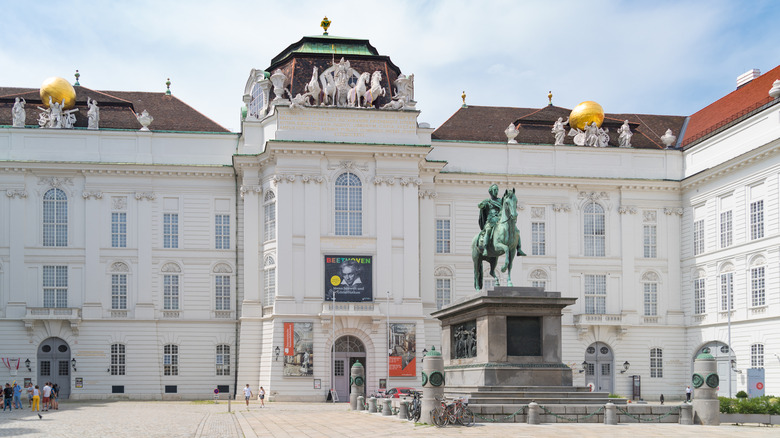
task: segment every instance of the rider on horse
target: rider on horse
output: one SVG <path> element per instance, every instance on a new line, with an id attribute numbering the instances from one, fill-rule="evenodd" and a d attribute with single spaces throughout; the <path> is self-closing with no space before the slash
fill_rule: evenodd
<path id="1" fill-rule="evenodd" d="M 479 239 L 478 248 L 482 253 L 483 256 L 488 257 L 488 252 L 487 243 L 492 241 L 493 230 L 501 215 L 502 201 L 498 196 L 499 189 L 496 184 L 492 184 L 488 190 L 491 197 L 482 201 L 478 205 L 480 210 L 479 223 L 481 230 Z M 522 251 L 518 244 L 517 253 L 518 257 L 527 255 Z"/>

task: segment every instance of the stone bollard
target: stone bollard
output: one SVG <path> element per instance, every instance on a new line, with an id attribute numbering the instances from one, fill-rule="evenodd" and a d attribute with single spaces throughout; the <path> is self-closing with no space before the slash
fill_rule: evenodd
<path id="1" fill-rule="evenodd" d="M 427 353 L 423 362 L 423 369 L 422 376 L 423 390 L 421 410 L 421 423 L 434 424 L 431 415 L 431 411 L 440 405 L 437 399 L 443 398 L 445 384 L 444 363 L 441 352 L 435 350 L 434 345 L 428 353 Z"/>
<path id="2" fill-rule="evenodd" d="M 377 411 L 377 399 L 374 397 L 370 397 L 369 400 L 368 412 L 371 413 L 376 413 Z"/>
<path id="3" fill-rule="evenodd" d="M 406 420 L 408 415 L 408 406 L 409 402 L 405 400 L 404 400 L 400 402 L 398 417 L 400 419 Z"/>
<path id="4" fill-rule="evenodd" d="M 365 410 L 364 400 L 364 396 L 360 395 L 357 399 L 357 409 L 358 411 L 362 411 Z"/>
<path id="5" fill-rule="evenodd" d="M 692 378 L 692 382 L 694 389 L 693 393 L 694 397 L 692 407 L 693 422 L 696 424 L 709 425 L 720 425 L 719 401 L 717 397 L 717 389 L 720 383 L 717 371 L 717 363 L 714 357 L 707 353 L 699 354 L 694 362 L 694 373 Z"/>
<path id="6" fill-rule="evenodd" d="M 533 400 L 528 406 L 527 424 L 537 425 L 540 424 L 539 408 L 538 404 Z"/>
<path id="7" fill-rule="evenodd" d="M 611 425 L 617 425 L 617 414 L 616 407 L 612 402 L 608 402 L 605 406 L 604 424 Z"/>
<path id="8" fill-rule="evenodd" d="M 387 399 L 383 399 L 383 404 L 382 415 L 385 416 L 391 416 L 392 414 L 392 399 L 388 398 Z"/>
<path id="9" fill-rule="evenodd" d="M 350 393 L 350 410 L 357 410 L 357 396 L 364 394 L 365 382 L 363 365 L 358 361 L 356 361 L 351 368 L 350 373 L 351 392 Z"/>
<path id="10" fill-rule="evenodd" d="M 687 403 L 683 403 L 680 407 L 679 424 L 684 425 L 693 425 L 692 412 L 692 406 Z"/>

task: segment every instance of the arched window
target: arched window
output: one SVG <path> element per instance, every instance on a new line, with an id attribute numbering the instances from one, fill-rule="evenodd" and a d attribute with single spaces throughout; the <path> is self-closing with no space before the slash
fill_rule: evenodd
<path id="1" fill-rule="evenodd" d="M 605 256 L 605 216 L 603 207 L 595 202 L 590 202 L 584 206 L 584 256 L 597 256 L 601 257 Z"/>
<path id="2" fill-rule="evenodd" d="M 178 376 L 178 346 L 174 344 L 168 344 L 164 346 L 164 356 L 163 360 L 164 368 L 164 376 Z"/>
<path id="3" fill-rule="evenodd" d="M 657 274 L 653 272 L 647 272 L 642 277 L 644 296 L 644 316 L 657 316 L 658 312 L 658 283 L 659 279 Z"/>
<path id="4" fill-rule="evenodd" d="M 440 267 L 435 270 L 436 294 L 436 304 L 438 310 L 450 304 L 452 297 L 452 271 L 448 268 L 444 267 Z"/>
<path id="5" fill-rule="evenodd" d="M 111 345 L 111 352 L 110 375 L 126 375 L 126 345 L 118 343 Z"/>
<path id="6" fill-rule="evenodd" d="M 67 246 L 68 210 L 67 194 L 59 188 L 52 188 L 45 193 L 43 199 L 43 246 L 62 247 Z"/>
<path id="7" fill-rule="evenodd" d="M 216 346 L 216 358 L 215 362 L 216 366 L 216 375 L 221 376 L 225 376 L 230 375 L 230 346 L 226 344 L 221 344 Z"/>
<path id="8" fill-rule="evenodd" d="M 276 275 L 275 258 L 271 255 L 267 255 L 264 260 L 264 299 L 263 306 L 272 306 L 274 303 L 276 291 Z"/>
<path id="9" fill-rule="evenodd" d="M 334 207 L 335 217 L 335 235 L 359 236 L 362 235 L 362 185 L 360 179 L 354 174 L 348 172 L 342 174 L 336 179 L 335 186 L 335 203 Z"/>
<path id="10" fill-rule="evenodd" d="M 276 240 L 276 206 L 275 195 L 273 191 L 269 190 L 265 192 L 264 199 L 264 241 Z"/>

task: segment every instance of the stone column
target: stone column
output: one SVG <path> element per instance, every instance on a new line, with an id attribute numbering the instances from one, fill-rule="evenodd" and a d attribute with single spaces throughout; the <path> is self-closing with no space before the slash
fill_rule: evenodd
<path id="1" fill-rule="evenodd" d="M 422 376 L 423 382 L 423 390 L 421 423 L 434 424 L 430 413 L 438 405 L 437 398 L 443 398 L 445 384 L 444 373 L 444 364 L 441 352 L 435 350 L 434 345 L 426 355 L 423 364 L 423 372 Z"/>
<path id="2" fill-rule="evenodd" d="M 5 274 L 10 279 L 7 283 L 10 287 L 7 293 L 9 298 L 6 309 L 6 318 L 23 318 L 26 314 L 27 306 L 32 307 L 40 306 L 43 302 L 38 302 L 35 295 L 29 296 L 25 294 L 27 288 L 34 288 L 32 284 L 25 285 L 24 275 L 27 269 L 25 265 L 25 239 L 28 227 L 37 227 L 37 222 L 30 220 L 26 203 L 28 195 L 27 191 L 23 189 L 7 189 L 6 194 L 8 201 L 6 205 L 9 209 L 1 213 L 8 219 L 9 229 L 14 231 L 8 234 L 9 252 L 9 263 L 5 265 Z"/>
<path id="3" fill-rule="evenodd" d="M 138 297 L 134 312 L 135 319 L 153 319 L 155 316 L 155 310 L 152 295 L 152 255 L 153 251 L 152 244 L 152 204 L 156 198 L 156 194 L 152 192 L 135 192 L 136 208 L 136 231 L 138 258 L 137 267 L 138 271 L 136 289 Z M 160 216 L 159 220 L 163 220 Z"/>
<path id="4" fill-rule="evenodd" d="M 358 396 L 362 396 L 365 387 L 364 366 L 358 361 L 351 367 L 350 376 L 351 387 L 350 400 L 350 410 L 357 410 L 358 400 Z"/>
<path id="5" fill-rule="evenodd" d="M 100 223 L 102 211 L 99 209 L 103 193 L 100 191 L 85 191 L 81 192 L 85 203 L 85 239 L 85 272 L 87 278 L 98 278 L 103 275 L 101 272 L 99 259 L 100 251 Z M 84 286 L 85 292 L 82 307 L 82 316 L 85 318 L 102 318 L 101 287 L 102 283 L 94 281 L 86 281 Z"/>
<path id="6" fill-rule="evenodd" d="M 692 382 L 694 387 L 693 396 L 693 420 L 695 424 L 710 425 L 719 425 L 719 401 L 717 397 L 717 389 L 719 385 L 719 377 L 717 373 L 717 363 L 712 355 L 705 353 L 698 356 L 694 362 L 694 372 Z"/>

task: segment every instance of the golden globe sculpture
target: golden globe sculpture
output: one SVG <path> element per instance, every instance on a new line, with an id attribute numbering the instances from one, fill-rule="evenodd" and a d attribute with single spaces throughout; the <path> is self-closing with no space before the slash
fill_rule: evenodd
<path id="1" fill-rule="evenodd" d="M 601 127 L 605 116 L 604 111 L 600 104 L 593 101 L 586 101 L 577 105 L 571 112 L 569 118 L 569 123 L 570 127 L 584 130 L 585 125 L 595 121 L 596 126 Z"/>
<path id="2" fill-rule="evenodd" d="M 63 99 L 65 101 L 63 109 L 66 110 L 71 109 L 75 106 L 76 94 L 75 90 L 71 84 L 65 79 L 58 77 L 52 77 L 45 80 L 42 84 L 40 90 L 40 96 L 44 107 L 49 108 L 49 96 L 55 102 L 62 103 Z"/>

